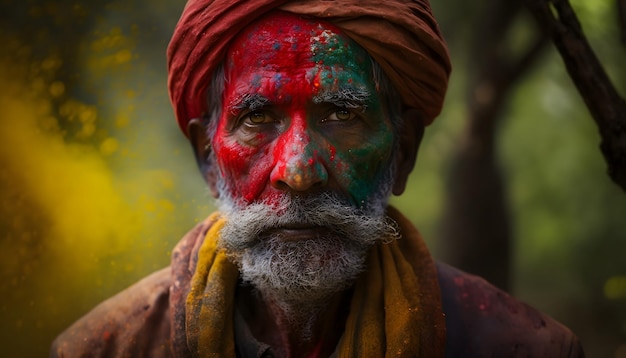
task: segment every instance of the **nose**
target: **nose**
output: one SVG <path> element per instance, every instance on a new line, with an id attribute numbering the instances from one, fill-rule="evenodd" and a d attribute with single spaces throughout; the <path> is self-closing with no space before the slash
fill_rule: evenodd
<path id="1" fill-rule="evenodd" d="M 293 130 L 283 134 L 284 138 L 280 139 L 275 149 L 275 153 L 277 157 L 277 161 L 270 175 L 271 185 L 275 188 L 284 191 L 306 192 L 305 191 L 318 189 L 326 186 L 328 179 L 328 173 L 321 156 L 319 148 L 306 131 Z"/>

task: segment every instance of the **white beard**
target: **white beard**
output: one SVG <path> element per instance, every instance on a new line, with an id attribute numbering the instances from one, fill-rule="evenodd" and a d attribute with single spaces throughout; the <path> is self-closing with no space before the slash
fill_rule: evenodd
<path id="1" fill-rule="evenodd" d="M 220 199 L 220 211 L 227 216 L 227 221 L 221 233 L 220 245 L 226 250 L 230 258 L 238 265 L 243 281 L 252 285 L 264 295 L 269 295 L 284 308 L 301 306 L 313 309 L 334 294 L 351 286 L 358 275 L 363 271 L 369 248 L 377 242 L 388 242 L 398 237 L 397 224 L 384 214 L 391 188 L 392 178 L 386 177 L 381 180 L 380 188 L 362 208 L 357 208 L 329 193 L 305 197 L 293 197 L 286 193 L 277 203 L 253 203 L 246 206 L 238 204 L 230 195 L 223 182 L 218 183 Z M 295 241 L 285 240 L 270 230 L 294 224 L 305 224 L 323 227 L 328 230 L 311 239 Z"/>

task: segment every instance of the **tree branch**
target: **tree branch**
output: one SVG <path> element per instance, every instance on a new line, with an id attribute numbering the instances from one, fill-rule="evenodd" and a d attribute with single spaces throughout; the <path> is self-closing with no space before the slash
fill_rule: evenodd
<path id="1" fill-rule="evenodd" d="M 525 3 L 543 28 L 552 39 L 563 59 L 569 74 L 586 104 L 598 127 L 602 139 L 600 147 L 608 166 L 608 174 L 614 182 L 626 192 L 626 103 L 614 87 L 584 35 L 579 22 L 572 8 L 567 0 L 525 0 Z"/>

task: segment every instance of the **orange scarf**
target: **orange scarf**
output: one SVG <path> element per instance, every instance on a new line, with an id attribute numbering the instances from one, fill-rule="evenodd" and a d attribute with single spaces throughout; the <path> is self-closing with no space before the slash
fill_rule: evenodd
<path id="1" fill-rule="evenodd" d="M 375 245 L 370 251 L 365 272 L 357 280 L 344 333 L 337 347 L 338 357 L 444 357 L 445 326 L 435 265 L 420 235 L 410 222 L 391 206 L 387 214 L 398 223 L 402 238 L 391 243 Z M 239 274 L 236 266 L 227 259 L 225 253 L 217 248 L 220 231 L 226 221 L 217 214 L 213 214 L 207 221 L 212 223 L 198 251 L 196 269 L 191 279 L 189 292 L 186 298 L 185 318 L 186 342 L 191 356 L 206 357 L 235 357 L 235 347 L 233 321 L 234 297 Z"/>

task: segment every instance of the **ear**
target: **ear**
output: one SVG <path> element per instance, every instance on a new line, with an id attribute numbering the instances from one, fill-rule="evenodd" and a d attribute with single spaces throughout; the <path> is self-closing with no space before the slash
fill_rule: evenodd
<path id="1" fill-rule="evenodd" d="M 200 118 L 193 118 L 188 124 L 187 131 L 195 156 L 197 164 L 203 176 L 209 187 L 211 194 L 214 198 L 218 197 L 216 170 L 215 165 L 210 159 L 210 155 L 212 150 L 211 145 L 211 138 L 209 138 L 207 128 L 205 124 L 207 120 Z"/>
<path id="2" fill-rule="evenodd" d="M 412 108 L 407 108 L 402 112 L 403 124 L 399 131 L 399 152 L 396 158 L 396 177 L 393 186 L 392 191 L 394 195 L 400 195 L 404 192 L 409 175 L 414 167 L 418 151 L 424 132 L 424 127 L 420 112 Z"/>

